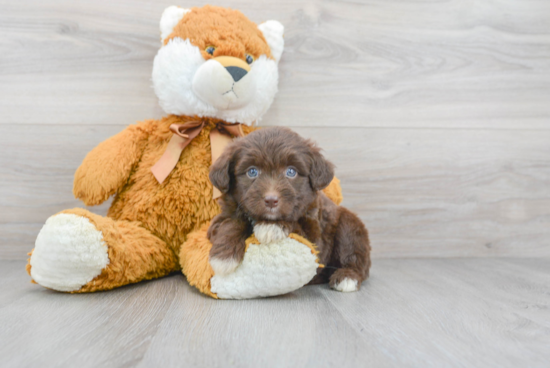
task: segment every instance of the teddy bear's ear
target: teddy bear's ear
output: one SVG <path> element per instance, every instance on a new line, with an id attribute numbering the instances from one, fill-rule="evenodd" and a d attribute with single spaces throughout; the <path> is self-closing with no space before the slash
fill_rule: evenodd
<path id="1" fill-rule="evenodd" d="M 271 50 L 271 52 L 276 61 L 279 62 L 284 48 L 284 40 L 283 36 L 284 32 L 284 26 L 280 22 L 273 20 L 269 20 L 259 25 L 258 27 L 263 34 Z"/>
<path id="2" fill-rule="evenodd" d="M 162 42 L 172 33 L 174 28 L 184 16 L 184 15 L 190 11 L 190 9 L 181 8 L 176 6 L 170 6 L 165 9 L 162 14 L 160 22 L 161 42 Z"/>

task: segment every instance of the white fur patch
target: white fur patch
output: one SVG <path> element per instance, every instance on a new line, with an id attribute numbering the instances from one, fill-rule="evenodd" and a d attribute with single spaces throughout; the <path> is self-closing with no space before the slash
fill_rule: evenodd
<path id="1" fill-rule="evenodd" d="M 210 59 L 203 64 L 196 72 L 193 79 L 193 91 L 202 101 L 207 103 L 219 110 L 234 109 L 238 109 L 246 106 L 252 99 L 256 90 L 255 81 L 248 73 L 236 83 L 232 77 L 224 66 L 214 59 Z"/>
<path id="2" fill-rule="evenodd" d="M 354 292 L 358 290 L 358 282 L 359 281 L 348 278 L 346 278 L 339 283 L 333 286 L 334 289 L 338 291 L 345 292 Z"/>
<path id="3" fill-rule="evenodd" d="M 258 27 L 263 34 L 270 48 L 272 55 L 278 63 L 283 53 L 284 45 L 284 26 L 280 22 L 273 20 L 269 20 L 259 25 Z"/>
<path id="4" fill-rule="evenodd" d="M 217 258 L 210 258 L 209 261 L 211 266 L 214 271 L 215 275 L 223 276 L 231 273 L 235 271 L 235 269 L 239 266 L 239 262 L 232 258 L 224 260 Z"/>
<path id="5" fill-rule="evenodd" d="M 186 9 L 175 6 L 170 6 L 165 9 L 162 14 L 160 24 L 161 40 L 162 42 L 172 33 L 174 28 L 184 16 L 184 15 L 190 11 L 190 9 Z"/>
<path id="6" fill-rule="evenodd" d="M 250 244 L 241 264 L 234 272 L 224 276 L 216 275 L 211 278 L 211 291 L 223 299 L 245 299 L 286 294 L 298 289 L 306 284 L 316 275 L 318 266 L 315 256 L 307 246 L 291 238 L 286 238 L 279 242 L 267 244 Z"/>
<path id="7" fill-rule="evenodd" d="M 288 234 L 285 234 L 283 228 L 276 224 L 261 224 L 254 225 L 254 234 L 260 243 L 264 244 L 268 244 L 274 242 L 282 241 L 284 239 L 288 237 Z"/>
<path id="8" fill-rule="evenodd" d="M 177 115 L 195 115 L 201 117 L 214 117 L 232 123 L 236 122 L 251 125 L 262 117 L 270 106 L 277 91 L 278 77 L 278 70 L 276 62 L 263 55 L 251 64 L 251 70 L 238 82 L 230 86 L 226 85 L 229 79 L 220 79 L 208 73 L 199 73 L 195 79 L 196 73 L 203 67 L 208 68 L 212 66 L 205 61 L 198 48 L 189 41 L 178 38 L 173 38 L 157 52 L 154 62 L 152 77 L 155 92 L 159 99 L 159 104 L 166 113 Z M 228 93 L 225 99 L 219 96 L 215 98 L 211 95 L 212 91 L 217 91 L 221 94 L 226 92 L 232 88 L 236 94 Z M 201 93 L 200 99 L 195 91 L 209 90 L 209 93 Z M 220 82 L 220 86 L 201 85 L 201 83 L 211 84 Z"/>
<path id="9" fill-rule="evenodd" d="M 30 260 L 32 279 L 42 286 L 60 291 L 76 291 L 100 274 L 103 269 L 109 264 L 108 249 L 103 239 L 103 235 L 87 218 L 71 214 L 59 214 L 49 218 L 39 233 L 35 243 L 35 248 Z"/>

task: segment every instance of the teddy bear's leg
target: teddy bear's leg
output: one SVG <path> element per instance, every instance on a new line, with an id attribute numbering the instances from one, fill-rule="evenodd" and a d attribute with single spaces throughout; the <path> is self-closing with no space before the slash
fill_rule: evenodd
<path id="1" fill-rule="evenodd" d="M 323 190 L 324 194 L 336 204 L 339 206 L 343 199 L 342 190 L 340 184 L 340 180 L 335 177 L 334 177 L 330 184 L 324 189 Z"/>
<path id="2" fill-rule="evenodd" d="M 203 225 L 200 229 L 189 234 L 186 241 L 182 246 L 180 252 L 180 263 L 182 270 L 186 277 L 190 285 L 195 287 L 201 292 L 212 297 L 217 298 L 215 294 L 211 292 L 210 278 L 215 274 L 209 262 L 209 255 L 212 245 L 207 236 L 207 232 L 210 222 Z"/>
<path id="3" fill-rule="evenodd" d="M 47 288 L 65 292 L 89 292 L 110 289 L 143 280 L 157 278 L 179 269 L 176 255 L 168 245 L 135 222 L 119 221 L 97 215 L 83 209 L 74 209 L 64 211 L 49 218 L 38 235 L 27 269 L 33 281 Z"/>
<path id="4" fill-rule="evenodd" d="M 208 223 L 198 230 L 189 234 L 187 240 L 181 247 L 180 260 L 183 272 L 186 276 L 189 283 L 203 293 L 215 298 L 228 299 L 246 299 L 286 294 L 298 289 L 306 284 L 316 275 L 319 266 L 316 248 L 305 239 L 295 234 L 280 239 L 258 240 L 254 235 L 247 240 L 247 248 L 243 261 L 235 271 L 227 275 L 216 275 L 209 263 L 209 254 L 212 246 L 207 237 Z"/>

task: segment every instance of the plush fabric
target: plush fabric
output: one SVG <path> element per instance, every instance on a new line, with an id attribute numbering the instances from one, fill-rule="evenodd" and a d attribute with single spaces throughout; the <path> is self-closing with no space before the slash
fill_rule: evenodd
<path id="1" fill-rule="evenodd" d="M 217 120 L 205 118 L 206 126 L 183 152 L 177 166 L 162 185 L 157 182 L 150 170 L 163 153 L 171 136 L 169 125 L 183 123 L 194 118 L 171 115 L 160 120 L 150 120 L 131 126 L 100 144 L 87 155 L 75 175 L 74 195 L 88 205 L 100 204 L 112 194 L 117 193 L 106 218 L 82 209 L 65 210 L 62 214 L 72 214 L 86 218 L 104 237 L 100 240 L 108 245 L 109 264 L 96 278 L 76 289 L 56 288 L 60 291 L 83 292 L 107 290 L 127 284 L 160 277 L 182 268 L 189 282 L 205 294 L 216 297 L 210 290 L 213 272 L 208 261 L 208 255 L 211 245 L 206 236 L 209 221 L 219 213 L 219 206 L 212 198 L 212 186 L 208 178 L 211 156 L 209 133 Z M 324 190 L 336 203 L 342 199 L 337 178 Z M 57 249 L 57 259 L 62 262 L 63 252 L 71 253 L 70 244 L 65 248 Z M 32 264 L 43 258 L 37 252 L 29 263 L 28 272 L 32 276 Z M 59 248 L 58 238 L 47 239 L 38 238 Z M 255 129 L 243 126 L 246 135 Z M 90 257 L 90 253 L 81 253 L 80 258 Z M 56 285 L 42 282 L 43 286 L 52 287 Z M 262 295 L 268 295 L 269 289 L 265 288 Z M 307 262 L 300 264 L 307 270 Z M 226 291 L 226 296 L 235 294 Z M 48 257 L 54 256 L 52 249 Z"/>
<path id="2" fill-rule="evenodd" d="M 155 61 L 153 80 L 161 104 L 170 115 L 158 120 L 148 120 L 129 126 L 121 132 L 101 143 L 86 156 L 75 174 L 73 194 L 87 205 L 97 205 L 115 195 L 106 218 L 82 209 L 66 210 L 48 219 L 38 237 L 26 269 L 34 281 L 45 287 L 60 291 L 78 293 L 112 289 L 123 285 L 160 277 L 181 269 L 190 284 L 205 294 L 215 298 L 245 298 L 273 295 L 294 290 L 308 282 L 319 266 L 314 245 L 292 234 L 279 244 L 259 244 L 253 236 L 250 241 L 254 251 L 247 255 L 234 276 L 216 277 L 209 262 L 210 243 L 206 235 L 210 220 L 220 212 L 208 175 L 212 160 L 209 134 L 219 121 L 246 123 L 242 127 L 245 135 L 253 131 L 252 122 L 259 120 L 273 100 L 277 83 L 275 54 L 277 61 L 282 51 L 282 25 L 274 20 L 261 29 L 238 11 L 208 6 L 202 8 L 185 9 L 169 7 L 163 15 L 160 26 L 163 44 Z M 242 79 L 255 77 L 254 70 L 261 71 L 262 65 L 268 62 L 276 77 L 262 77 L 238 88 L 255 88 L 254 98 L 234 104 L 239 108 L 232 110 L 230 99 L 226 110 L 217 108 L 213 99 L 194 96 L 192 78 L 208 62 L 220 64 L 212 70 L 223 71 L 225 66 L 214 58 L 224 55 L 238 60 L 246 60 L 247 52 L 255 58 L 249 73 Z M 183 151 L 176 166 L 160 185 L 150 169 L 162 156 L 173 134 L 169 126 L 198 120 L 204 122 L 204 128 Z M 334 180 L 324 192 L 338 204 L 342 198 L 338 179 Z M 204 51 L 208 45 L 216 45 L 213 56 Z M 217 83 L 207 78 L 200 83 Z M 212 279 L 220 295 L 212 289 Z M 269 259 L 270 267 L 263 267 Z M 170 113 L 173 107 L 178 114 Z"/>
<path id="3" fill-rule="evenodd" d="M 233 56 L 239 58 L 245 58 L 245 53 L 249 53 L 256 59 L 263 55 L 272 58 L 271 51 L 261 31 L 256 24 L 239 11 L 207 5 L 201 8 L 192 8 L 174 28 L 172 33 L 163 41 L 165 45 L 173 38 L 190 39 L 193 44 L 197 46 L 206 60 L 213 56 Z M 212 56 L 204 51 L 209 46 L 215 46 L 216 50 Z"/>
<path id="4" fill-rule="evenodd" d="M 211 292 L 224 299 L 244 299 L 258 297 L 264 297 L 284 294 L 297 289 L 309 282 L 317 273 L 318 266 L 317 251 L 311 243 L 295 234 L 279 242 L 261 244 L 256 241 L 249 242 L 243 261 L 235 272 L 222 276 L 214 275 L 211 279 Z"/>
<path id="5" fill-rule="evenodd" d="M 84 216 L 68 213 L 63 213 L 49 218 L 37 237 L 31 264 L 29 264 L 29 270 L 33 279 L 37 280 L 43 286 L 62 291 L 70 292 L 78 290 L 84 285 L 100 275 L 103 270 L 110 262 L 108 252 L 109 248 L 104 240 L 102 232 L 97 229 L 96 225 Z"/>
<path id="6" fill-rule="evenodd" d="M 163 46 L 155 58 L 153 69 L 153 84 L 161 106 L 168 114 L 183 115 L 195 115 L 201 117 L 216 117 L 231 123 L 237 122 L 249 125 L 259 121 L 271 105 L 277 91 L 278 75 L 277 63 L 281 56 L 284 45 L 283 32 L 284 28 L 278 21 L 269 21 L 258 26 L 247 18 L 239 11 L 217 7 L 207 6 L 201 8 L 193 8 L 183 11 L 176 7 L 171 7 L 164 12 L 161 22 L 161 34 L 169 33 L 162 23 L 173 24 L 175 19 L 182 17 L 170 34 L 163 39 Z M 250 72 L 237 83 L 233 84 L 232 80 L 222 67 L 214 61 L 216 57 L 230 57 L 245 61 L 248 54 L 254 59 Z M 223 92 L 235 89 L 237 98 L 230 98 L 228 94 L 212 99 L 214 92 Z M 272 55 L 270 45 L 275 46 L 276 60 Z M 207 47 L 214 47 L 213 55 L 206 52 Z"/>

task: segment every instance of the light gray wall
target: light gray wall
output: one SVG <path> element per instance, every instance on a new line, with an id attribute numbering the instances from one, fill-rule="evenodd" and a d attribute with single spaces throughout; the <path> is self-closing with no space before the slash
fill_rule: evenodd
<path id="1" fill-rule="evenodd" d="M 219 4 L 239 9 L 256 22 L 275 18 L 286 26 L 286 47 L 280 66 L 280 93 L 261 125 L 287 125 L 320 142 L 329 158 L 337 165 L 345 196 L 345 205 L 357 212 L 370 228 L 374 257 L 550 256 L 550 2 L 530 0 L 454 1 L 231 1 Z M 22 259 L 31 248 L 41 225 L 51 213 L 81 205 L 72 196 L 72 175 L 88 150 L 134 121 L 163 116 L 150 82 L 152 62 L 159 45 L 158 20 L 167 5 L 200 6 L 204 1 L 77 1 L 73 0 L 37 1 L 0 1 L 0 255 L 0 259 Z M 107 204 L 92 210 L 104 214 Z"/>

